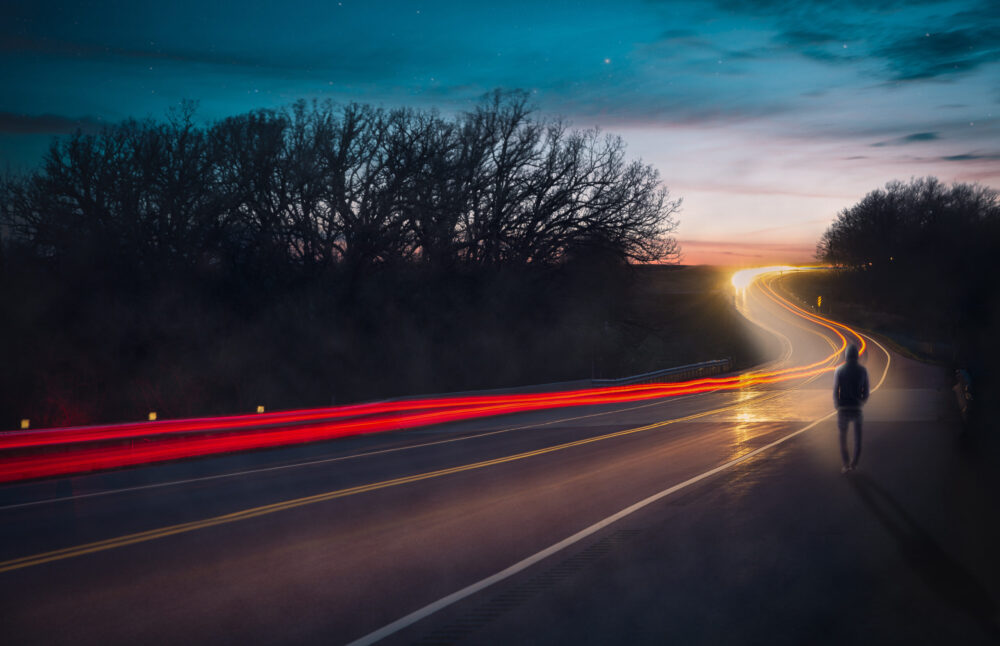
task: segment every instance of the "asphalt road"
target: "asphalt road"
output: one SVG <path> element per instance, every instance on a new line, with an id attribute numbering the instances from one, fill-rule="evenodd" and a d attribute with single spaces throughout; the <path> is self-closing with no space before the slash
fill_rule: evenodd
<path id="1" fill-rule="evenodd" d="M 866 412 L 864 451 L 858 472 L 841 476 L 828 374 L 764 386 L 621 405 L 540 411 L 282 449 L 0 487 L 0 639 L 4 644 L 431 643 L 507 644 L 716 643 L 993 643 L 1000 642 L 997 504 L 990 471 L 958 446 L 948 383 L 941 370 L 908 360 L 870 340 L 865 362 L 876 388 Z M 770 369 L 820 362 L 841 345 L 837 335 L 774 304 L 757 284 L 740 301 L 747 314 L 780 340 L 780 355 Z"/>

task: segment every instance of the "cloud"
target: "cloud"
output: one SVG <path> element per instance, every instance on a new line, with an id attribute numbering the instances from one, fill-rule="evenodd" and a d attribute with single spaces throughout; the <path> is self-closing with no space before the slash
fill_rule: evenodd
<path id="1" fill-rule="evenodd" d="M 790 53 L 831 65 L 855 64 L 884 79 L 892 82 L 943 79 L 967 73 L 1000 60 L 1000 43 L 996 36 L 1000 29 L 1000 12 L 996 11 L 995 0 L 970 1 L 965 10 L 956 11 L 954 3 L 932 0 L 913 1 L 901 0 L 845 0 L 835 3 L 818 0 L 716 0 L 716 5 L 725 12 L 752 16 L 762 22 L 770 21 L 775 32 L 771 39 L 771 45 L 777 55 Z"/>
<path id="2" fill-rule="evenodd" d="M 820 137 L 831 140 L 847 140 L 863 142 L 866 147 L 873 148 L 904 146 L 921 143 L 932 144 L 950 142 L 973 147 L 1000 137 L 1000 117 L 995 116 L 972 121 L 970 117 L 952 112 L 944 113 L 937 111 L 935 103 L 929 102 L 925 111 L 915 118 L 906 114 L 902 103 L 896 112 L 887 112 L 860 119 L 847 119 L 819 124 L 809 124 L 809 128 L 798 133 L 801 137 Z M 935 135 L 935 139 L 926 138 L 928 133 Z M 895 101 L 895 96 L 888 99 Z"/>
<path id="3" fill-rule="evenodd" d="M 931 79 L 959 74 L 970 71 L 992 62 L 1000 61 L 1000 51 L 996 35 L 1000 29 L 1000 22 L 994 16 L 988 23 L 978 26 L 945 27 L 945 31 L 926 32 L 917 36 L 909 35 L 896 38 L 877 48 L 873 53 L 886 61 L 888 72 L 892 80 L 906 81 Z"/>
<path id="4" fill-rule="evenodd" d="M 956 162 L 973 161 L 986 160 L 991 161 L 1000 160 L 1000 152 L 996 153 L 982 153 L 974 152 L 940 157 L 939 159 L 943 161 Z"/>
<path id="5" fill-rule="evenodd" d="M 259 74 L 268 70 L 279 72 L 284 77 L 334 77 L 340 80 L 373 80 L 389 75 L 391 70 L 405 65 L 409 54 L 403 47 L 375 42 L 368 42 L 351 56 L 340 55 L 336 50 L 301 51 L 293 49 L 274 51 L 267 51 L 251 48 L 241 51 L 224 51 L 211 47 L 193 48 L 152 46 L 144 48 L 124 47 L 66 40 L 2 36 L 0 40 L 0 51 L 5 55 L 27 54 L 56 56 L 72 60 L 112 60 L 142 64 L 181 64 L 183 69 L 204 65 L 235 69 L 242 73 Z"/>
<path id="6" fill-rule="evenodd" d="M 0 133 L 13 134 L 68 134 L 80 130 L 84 132 L 97 132 L 104 124 L 100 120 L 89 117 L 75 118 L 52 114 L 29 115 L 6 112 L 0 112 Z"/>
<path id="7" fill-rule="evenodd" d="M 880 147 L 932 141 L 941 139 L 939 133 L 935 132 L 919 132 L 889 140 L 870 144 L 873 147 Z"/>
<path id="8" fill-rule="evenodd" d="M 940 139 L 938 133 L 934 132 L 922 132 L 920 133 L 915 133 L 901 138 L 901 143 L 907 143 L 929 141 Z"/>
<path id="9" fill-rule="evenodd" d="M 789 29 L 774 38 L 775 42 L 781 43 L 791 46 L 811 46 L 824 45 L 835 42 L 841 42 L 834 34 L 815 31 L 796 29 Z"/>

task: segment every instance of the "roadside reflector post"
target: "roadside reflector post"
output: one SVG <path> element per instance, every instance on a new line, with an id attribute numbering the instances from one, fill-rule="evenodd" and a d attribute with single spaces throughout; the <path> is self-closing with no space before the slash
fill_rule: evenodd
<path id="1" fill-rule="evenodd" d="M 30 419 L 26 418 L 24 418 L 20 420 L 20 429 L 25 430 L 29 429 L 30 427 Z"/>
<path id="2" fill-rule="evenodd" d="M 157 414 L 155 411 L 151 411 L 148 415 L 148 420 L 151 421 L 156 421 L 157 419 Z"/>
<path id="3" fill-rule="evenodd" d="M 822 296 L 818 296 L 817 299 L 817 306 L 819 309 L 822 305 Z"/>
<path id="4" fill-rule="evenodd" d="M 256 411 L 259 415 L 259 413 L 264 413 L 265 411 L 265 407 L 262 405 L 258 405 L 256 409 Z"/>

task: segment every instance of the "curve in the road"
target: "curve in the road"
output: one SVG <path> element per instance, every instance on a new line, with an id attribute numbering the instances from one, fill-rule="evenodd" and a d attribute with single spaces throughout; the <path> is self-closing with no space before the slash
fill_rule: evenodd
<path id="1" fill-rule="evenodd" d="M 768 283 L 760 281 L 765 295 L 790 313 L 832 331 L 841 341 L 831 354 L 810 364 L 775 370 L 761 370 L 720 378 L 707 378 L 683 382 L 636 385 L 547 393 L 424 399 L 347 406 L 337 408 L 230 417 L 12 432 L 0 435 L 0 483 L 78 473 L 249 450 L 283 446 L 515 413 L 578 406 L 622 403 L 733 389 L 809 377 L 833 369 L 830 364 L 849 343 L 840 328 L 860 340 L 862 354 L 866 348 L 864 339 L 848 327 L 799 308 L 780 297 Z"/>
<path id="2" fill-rule="evenodd" d="M 278 512 L 284 510 L 375 490 L 482 468 L 532 457 L 583 445 L 660 428 L 667 425 L 696 419 L 728 410 L 746 404 L 744 400 L 736 404 L 717 408 L 663 421 L 494 459 L 336 490 L 252 508 L 191 522 L 173 525 L 52 551 L 11 559 L 0 563 L 0 572 L 9 571 L 106 550 Z M 841 324 L 811 314 L 784 301 L 770 286 L 762 283 L 766 296 L 794 315 L 818 324 L 834 332 L 845 346 L 847 340 L 836 328 L 841 327 L 859 338 L 856 332 Z M 837 356 L 842 347 L 822 360 L 799 369 L 794 373 L 797 378 L 805 376 L 809 382 L 833 367 L 826 365 Z M 792 369 L 752 373 L 740 377 L 744 386 L 759 383 L 757 377 L 762 374 L 780 374 L 779 382 L 787 380 Z M 757 394 L 757 401 L 763 401 L 784 393 Z M 806 429 L 802 429 L 777 442 L 781 442 Z M 747 455 L 726 464 L 735 465 Z M 816 333 L 829 342 L 826 336 Z"/>
<path id="3" fill-rule="evenodd" d="M 551 556 L 589 537 L 612 524 L 650 505 L 690 486 L 732 468 L 809 430 L 835 415 L 837 411 L 832 411 L 826 415 L 793 432 L 721 465 L 706 471 L 652 495 L 611 515 L 572 535 L 524 559 L 505 569 L 425 606 L 351 642 L 346 646 L 369 646 L 455 603 L 517 574 Z M 885 353 L 886 363 L 881 377 L 871 391 L 878 391 L 887 376 L 891 359 L 888 351 L 875 340 L 870 340 Z"/>

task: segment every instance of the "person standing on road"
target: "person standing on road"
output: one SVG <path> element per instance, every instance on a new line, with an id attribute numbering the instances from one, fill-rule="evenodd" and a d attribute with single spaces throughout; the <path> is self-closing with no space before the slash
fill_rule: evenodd
<path id="1" fill-rule="evenodd" d="M 867 370 L 859 362 L 859 351 L 856 345 L 850 345 L 846 352 L 846 362 L 836 369 L 834 383 L 834 403 L 837 410 L 841 453 L 843 466 L 842 473 L 847 473 L 857 466 L 861 451 L 862 431 L 862 407 L 869 397 L 869 382 Z M 847 429 L 852 420 L 854 424 L 854 437 L 853 458 L 849 459 L 847 444 Z"/>

